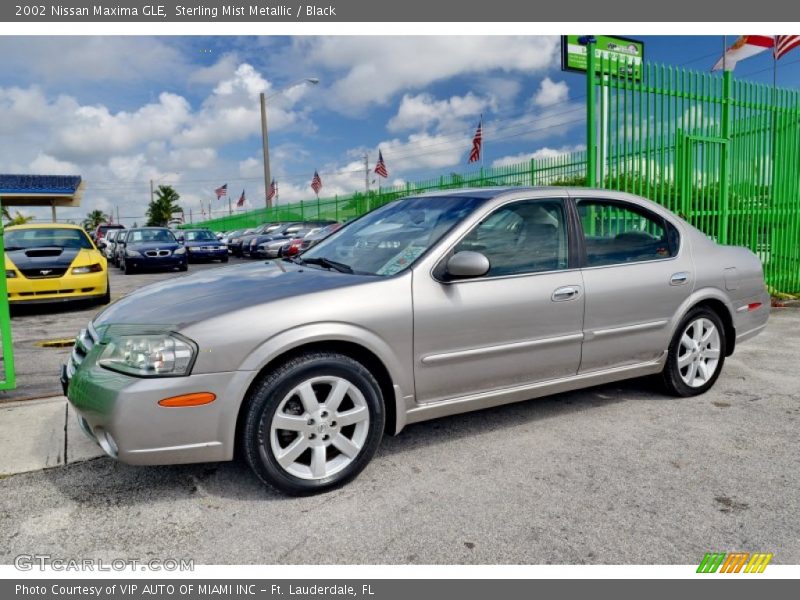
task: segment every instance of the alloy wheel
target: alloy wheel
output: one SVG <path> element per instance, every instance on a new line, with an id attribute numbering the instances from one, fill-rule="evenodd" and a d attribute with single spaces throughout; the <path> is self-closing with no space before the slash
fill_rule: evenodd
<path id="1" fill-rule="evenodd" d="M 682 380 L 689 386 L 695 388 L 701 387 L 712 378 L 718 367 L 721 349 L 721 340 L 719 331 L 711 320 L 701 317 L 689 323 L 682 334 L 677 350 L 677 366 Z"/>
<path id="2" fill-rule="evenodd" d="M 352 463 L 364 448 L 369 432 L 370 414 L 364 395 L 354 384 L 344 378 L 331 376 L 309 378 L 293 388 L 281 401 L 271 420 L 269 434 L 270 449 L 276 461 L 286 472 L 301 479 L 312 480 L 322 479 L 338 473 Z"/>

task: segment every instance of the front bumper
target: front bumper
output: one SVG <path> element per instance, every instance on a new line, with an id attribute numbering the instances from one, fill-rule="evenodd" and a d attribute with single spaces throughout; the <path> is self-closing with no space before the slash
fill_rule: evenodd
<path id="1" fill-rule="evenodd" d="M 254 374 L 248 371 L 239 371 L 164 378 L 138 378 L 108 370 L 96 364 L 96 358 L 104 347 L 97 343 L 77 365 L 62 368 L 62 388 L 77 413 L 81 428 L 110 456 L 128 464 L 149 465 L 221 461 L 233 459 L 237 416 L 242 398 Z M 216 395 L 216 401 L 206 405 L 180 408 L 165 408 L 157 403 L 162 399 L 195 392 L 210 392 Z"/>
<path id="2" fill-rule="evenodd" d="M 79 275 L 67 274 L 61 277 L 53 278 L 29 279 L 23 276 L 7 279 L 8 299 L 11 304 L 33 304 L 88 299 L 96 297 L 102 297 L 107 292 L 108 275 L 106 271 Z"/>
<path id="3" fill-rule="evenodd" d="M 188 263 L 186 255 L 172 255 L 165 257 L 125 257 L 125 263 L 135 269 L 152 269 L 152 270 L 176 268 Z"/>
<path id="4" fill-rule="evenodd" d="M 206 259 L 204 260 L 222 259 L 228 255 L 228 250 L 226 247 L 222 247 L 217 250 L 192 250 L 187 248 L 187 255 L 189 259 Z"/>

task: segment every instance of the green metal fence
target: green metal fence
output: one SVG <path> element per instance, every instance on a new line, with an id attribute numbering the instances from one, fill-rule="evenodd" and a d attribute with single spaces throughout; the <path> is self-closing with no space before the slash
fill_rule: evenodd
<path id="1" fill-rule="evenodd" d="M 283 205 L 206 221 L 202 225 L 221 231 L 255 226 L 263 222 L 310 219 L 349 219 L 397 198 L 426 191 L 501 185 L 586 185 L 635 193 L 653 200 L 679 214 L 720 243 L 747 246 L 761 257 L 769 285 L 776 291 L 800 292 L 800 92 L 734 79 L 729 71 L 720 76 L 649 63 L 636 70 L 617 59 L 600 58 L 598 63 L 587 67 L 596 77 L 587 77 L 587 151 L 429 179 L 364 193 Z M 630 77 L 620 76 L 629 67 Z"/>
<path id="2" fill-rule="evenodd" d="M 481 168 L 462 174 L 452 173 L 447 175 L 391 187 L 384 187 L 365 193 L 357 192 L 351 195 L 331 197 L 280 205 L 269 209 L 259 209 L 199 222 L 195 224 L 219 231 L 228 231 L 256 226 L 265 222 L 323 219 L 347 220 L 401 197 L 430 191 L 474 187 L 514 185 L 523 186 L 556 185 L 582 185 L 585 180 L 586 157 L 584 152 L 572 153 L 490 168 Z"/>
<path id="3" fill-rule="evenodd" d="M 650 198 L 680 215 L 721 243 L 745 246 L 757 253 L 763 262 L 767 281 L 775 291 L 800 291 L 800 92 L 734 79 L 730 71 L 721 76 L 647 63 L 643 64 L 640 79 L 617 75 L 627 67 L 617 59 L 600 58 L 595 79 L 587 78 L 587 95 L 596 96 L 595 110 L 587 110 L 587 184 L 634 193 Z"/>

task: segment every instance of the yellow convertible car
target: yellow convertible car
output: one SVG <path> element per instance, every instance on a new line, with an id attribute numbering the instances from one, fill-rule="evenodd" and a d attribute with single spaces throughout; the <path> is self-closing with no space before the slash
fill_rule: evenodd
<path id="1" fill-rule="evenodd" d="M 9 301 L 12 305 L 55 302 L 74 300 L 93 300 L 103 304 L 110 302 L 110 290 L 106 259 L 96 247 L 81 227 L 73 225 L 50 223 L 6 227 L 4 234 L 6 275 Z"/>

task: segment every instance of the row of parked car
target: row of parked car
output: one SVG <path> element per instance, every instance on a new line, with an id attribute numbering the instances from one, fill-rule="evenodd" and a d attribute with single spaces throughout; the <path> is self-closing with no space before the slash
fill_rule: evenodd
<path id="1" fill-rule="evenodd" d="M 297 255 L 311 247 L 337 230 L 342 224 L 332 220 L 317 220 L 296 222 L 266 223 L 254 228 L 237 230 L 220 234 L 222 242 L 226 244 L 229 252 L 234 256 L 252 258 L 272 258 Z"/>
<path id="2" fill-rule="evenodd" d="M 145 269 L 176 269 L 186 272 L 189 262 L 214 261 L 228 262 L 230 253 L 238 257 L 271 258 L 296 255 L 314 245 L 338 229 L 342 225 L 335 221 L 307 221 L 303 222 L 267 223 L 251 229 L 214 233 L 207 229 L 172 230 L 164 227 L 148 227 L 127 229 L 117 224 L 105 224 L 98 227 L 93 236 L 98 247 L 112 265 L 119 267 L 126 274 Z"/>

